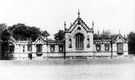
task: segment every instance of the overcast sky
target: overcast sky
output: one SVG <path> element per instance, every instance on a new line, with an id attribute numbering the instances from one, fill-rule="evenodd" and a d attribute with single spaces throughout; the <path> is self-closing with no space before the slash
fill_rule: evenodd
<path id="1" fill-rule="evenodd" d="M 97 32 L 98 28 L 101 33 L 103 30 L 109 30 L 113 33 L 119 33 L 119 29 L 122 34 L 127 34 L 132 31 L 135 31 L 135 0 L 0 0 L 0 23 L 5 23 L 9 26 L 19 23 L 24 23 L 27 25 L 31 26 L 35 26 L 41 28 L 41 30 L 46 30 L 52 35 L 56 33 L 59 29 L 63 29 L 64 27 L 64 22 L 65 20 L 67 24 L 67 28 L 70 27 L 70 23 L 73 23 L 74 21 L 77 17 L 78 10 L 80 10 L 80 15 L 81 17 L 88 26 L 91 27 L 92 22 L 94 19 L 95 25 L 95 32 Z"/>

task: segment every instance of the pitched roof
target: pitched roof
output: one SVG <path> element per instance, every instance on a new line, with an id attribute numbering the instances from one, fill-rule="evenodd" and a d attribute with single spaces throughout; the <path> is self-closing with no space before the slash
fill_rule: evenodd
<path id="1" fill-rule="evenodd" d="M 47 44 L 51 45 L 55 45 L 56 44 L 61 45 L 59 44 L 63 45 L 64 41 L 65 40 L 47 40 Z"/>
<path id="2" fill-rule="evenodd" d="M 44 37 L 40 36 L 32 43 L 34 44 L 38 44 L 36 43 L 40 40 L 42 43 L 43 44 L 47 43 L 46 42 L 44 39 Z"/>
<path id="3" fill-rule="evenodd" d="M 66 30 L 66 32 L 70 32 L 70 33 L 74 30 L 77 25 L 81 25 L 87 32 L 93 32 L 93 29 L 88 27 L 84 21 L 79 17 L 73 22 L 73 23 L 70 27 L 70 28 Z"/>
<path id="4" fill-rule="evenodd" d="M 10 36 L 9 40 L 8 41 L 12 43 L 17 43 L 17 42 L 13 36 Z"/>
<path id="5" fill-rule="evenodd" d="M 95 41 L 94 39 L 94 44 L 110 44 L 111 39 L 96 39 Z"/>
<path id="6" fill-rule="evenodd" d="M 114 42 L 116 42 L 120 39 L 125 43 L 126 43 L 126 39 L 120 34 L 118 34 L 114 40 Z"/>

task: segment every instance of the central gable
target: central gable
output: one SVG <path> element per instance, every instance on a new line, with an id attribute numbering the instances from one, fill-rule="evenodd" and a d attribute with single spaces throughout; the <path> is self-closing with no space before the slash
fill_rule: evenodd
<path id="1" fill-rule="evenodd" d="M 89 32 L 93 32 L 92 27 L 91 29 L 84 23 L 86 22 L 82 22 L 84 21 L 80 18 L 77 18 L 75 21 L 70 27 L 67 31 L 67 32 L 72 33 L 72 30 L 73 32 L 76 28 L 77 27 L 79 26 L 82 30 L 82 28 L 88 33 Z"/>
<path id="2" fill-rule="evenodd" d="M 114 41 L 115 43 L 119 42 L 124 43 L 126 42 L 124 38 L 124 36 L 123 38 L 121 34 L 118 34 L 115 40 Z"/>
<path id="3" fill-rule="evenodd" d="M 45 41 L 42 36 L 40 36 L 35 40 L 34 44 L 46 44 Z"/>
<path id="4" fill-rule="evenodd" d="M 70 27 L 70 28 L 65 31 L 68 33 L 72 33 L 78 26 L 82 29 L 83 29 L 88 33 L 89 32 L 93 33 L 93 31 L 94 33 L 93 28 L 89 28 L 85 23 L 80 17 L 80 13 L 78 11 L 78 17 L 73 23 Z"/>

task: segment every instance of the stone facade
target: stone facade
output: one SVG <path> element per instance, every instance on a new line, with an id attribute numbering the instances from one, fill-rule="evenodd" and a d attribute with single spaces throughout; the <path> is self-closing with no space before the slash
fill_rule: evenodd
<path id="1" fill-rule="evenodd" d="M 71 55 L 74 56 L 72 55 L 83 56 L 85 55 L 90 56 L 93 52 L 93 31 L 94 33 L 93 28 L 89 28 L 85 23 L 79 16 L 70 27 L 69 29 L 66 29 L 66 33 L 65 35 L 66 39 L 65 37 L 66 43 L 66 51 L 71 57 Z M 83 53 L 85 54 L 80 54 Z"/>
<path id="2" fill-rule="evenodd" d="M 13 57 L 16 58 L 27 58 L 31 57 L 29 56 L 31 53 L 32 58 L 41 57 L 41 58 L 56 57 L 62 57 L 64 56 L 64 52 L 66 53 L 66 57 L 87 56 L 85 57 L 97 56 L 115 56 L 122 55 L 127 56 L 128 54 L 128 43 L 127 39 L 126 39 L 120 34 L 119 34 L 113 39 L 98 39 L 94 40 L 93 36 L 94 32 L 94 23 L 92 23 L 92 28 L 88 27 L 84 21 L 80 18 L 80 13 L 78 13 L 78 17 L 69 28 L 70 29 L 65 29 L 65 40 L 58 41 L 54 40 L 48 40 L 45 38 L 41 36 L 40 36 L 33 42 L 29 41 L 31 40 L 21 41 L 17 41 L 12 37 L 11 36 L 10 43 L 10 52 L 13 53 Z M 66 25 L 65 26 L 66 28 Z M 113 52 L 113 55 L 112 54 Z"/>

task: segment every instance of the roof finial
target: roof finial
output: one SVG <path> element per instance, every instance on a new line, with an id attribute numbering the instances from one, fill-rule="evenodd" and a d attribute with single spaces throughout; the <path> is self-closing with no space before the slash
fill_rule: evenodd
<path id="1" fill-rule="evenodd" d="M 94 19 L 92 22 L 92 27 L 94 32 Z"/>
<path id="2" fill-rule="evenodd" d="M 99 38 L 99 29 L 98 27 L 97 36 L 98 34 L 98 40 Z"/>
<path id="3" fill-rule="evenodd" d="M 78 18 L 80 18 L 80 10 L 78 10 Z"/>
<path id="4" fill-rule="evenodd" d="M 64 30 L 66 30 L 66 21 L 64 21 Z"/>
<path id="5" fill-rule="evenodd" d="M 119 30 L 119 35 L 120 33 L 120 28 Z"/>

